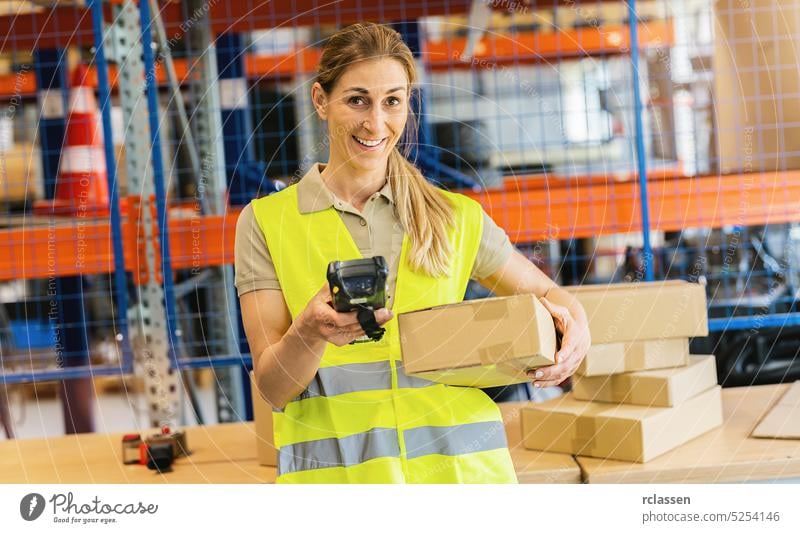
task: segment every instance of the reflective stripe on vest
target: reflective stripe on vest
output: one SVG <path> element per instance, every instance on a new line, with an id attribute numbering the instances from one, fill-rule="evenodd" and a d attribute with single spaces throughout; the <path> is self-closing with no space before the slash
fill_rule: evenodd
<path id="1" fill-rule="evenodd" d="M 426 426 L 406 430 L 404 434 L 408 458 L 412 459 L 432 454 L 452 456 L 506 447 L 505 429 L 502 422 L 491 421 L 448 427 Z"/>
<path id="2" fill-rule="evenodd" d="M 284 474 L 320 468 L 345 467 L 351 466 L 381 457 L 399 457 L 400 452 L 396 428 L 376 428 L 369 431 L 337 439 L 333 438 L 302 442 L 282 447 L 278 453 L 279 470 Z"/>
<path id="3" fill-rule="evenodd" d="M 393 318 L 384 326 L 387 330 L 382 341 L 338 347 L 328 343 L 316 375 L 303 392 L 274 416 L 274 442 L 279 451 L 278 482 L 469 482 L 516 482 L 499 410 L 482 390 L 463 387 L 453 387 L 406 375 L 402 367 L 397 319 Z M 331 208 L 301 215 L 297 206 L 297 189 L 295 185 L 252 203 L 255 218 L 265 237 L 289 312 L 294 320 L 324 283 L 328 262 L 362 257 L 338 212 Z M 408 269 L 408 237 L 404 237 L 399 260 L 393 310 L 395 314 L 462 301 L 481 237 L 483 217 L 480 205 L 465 196 L 441 191 L 454 207 L 455 223 L 448 236 L 453 250 L 449 275 L 435 278 Z"/>
<path id="4" fill-rule="evenodd" d="M 399 457 L 398 435 L 395 428 L 377 428 L 369 431 L 341 438 L 330 438 L 298 443 L 282 447 L 278 452 L 280 472 L 284 474 L 319 468 L 340 467 L 348 467 L 380 457 Z M 501 422 L 492 421 L 486 422 L 443 427 L 425 426 L 404 431 L 408 460 L 432 454 L 452 456 L 498 449 L 506 447 L 505 430 Z"/>
<path id="5" fill-rule="evenodd" d="M 327 397 L 362 391 L 392 389 L 392 379 L 391 362 L 387 360 L 369 363 L 356 363 L 320 368 L 304 392 L 297 397 L 295 401 L 322 396 Z M 428 380 L 406 375 L 402 367 L 402 363 L 397 361 L 398 388 L 417 388 L 436 385 L 436 383 Z"/>

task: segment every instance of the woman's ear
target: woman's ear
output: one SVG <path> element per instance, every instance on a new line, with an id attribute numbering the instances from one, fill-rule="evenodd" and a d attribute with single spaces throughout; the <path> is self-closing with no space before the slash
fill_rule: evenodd
<path id="1" fill-rule="evenodd" d="M 312 102 L 319 117 L 323 120 L 327 120 L 327 95 L 319 82 L 315 82 L 312 86 L 311 91 L 311 96 Z"/>

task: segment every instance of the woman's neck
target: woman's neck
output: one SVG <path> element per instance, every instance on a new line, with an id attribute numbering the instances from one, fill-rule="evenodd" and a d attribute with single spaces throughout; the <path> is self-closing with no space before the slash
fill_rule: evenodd
<path id="1" fill-rule="evenodd" d="M 330 191 L 338 198 L 361 210 L 371 196 L 382 189 L 386 182 L 386 168 L 373 171 L 358 171 L 346 165 L 332 161 L 324 166 L 320 173 L 323 181 Z"/>

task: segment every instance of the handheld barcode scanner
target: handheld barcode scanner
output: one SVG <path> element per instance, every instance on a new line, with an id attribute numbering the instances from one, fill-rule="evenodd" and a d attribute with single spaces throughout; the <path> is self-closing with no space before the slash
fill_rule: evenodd
<path id="1" fill-rule="evenodd" d="M 385 307 L 386 299 L 386 281 L 388 277 L 388 268 L 384 257 L 377 256 L 370 258 L 346 261 L 334 261 L 328 264 L 327 278 L 330 286 L 334 309 L 339 312 L 357 311 L 357 316 L 359 323 L 372 341 L 377 341 L 381 339 L 386 329 L 379 326 L 375 318 L 374 311 Z"/>

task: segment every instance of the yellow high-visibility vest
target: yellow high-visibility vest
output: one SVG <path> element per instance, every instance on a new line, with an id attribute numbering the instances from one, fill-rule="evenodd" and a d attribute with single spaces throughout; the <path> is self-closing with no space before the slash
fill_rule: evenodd
<path id="1" fill-rule="evenodd" d="M 485 393 L 478 389 L 445 385 L 405 375 L 402 365 L 396 317 L 399 313 L 462 301 L 480 242 L 483 220 L 480 204 L 462 195 L 442 191 L 455 206 L 456 222 L 449 235 L 454 249 L 449 277 L 434 278 L 411 270 L 407 265 L 408 237 L 404 237 L 398 270 L 393 311 L 395 317 L 386 324 L 382 341 L 343 346 L 327 345 L 318 372 L 303 393 L 274 414 L 274 440 L 278 453 L 278 483 L 517 483 L 499 409 Z M 252 202 L 255 218 L 263 232 L 293 321 L 325 282 L 328 262 L 363 257 L 334 207 L 302 215 L 298 209 L 296 185 Z"/>

